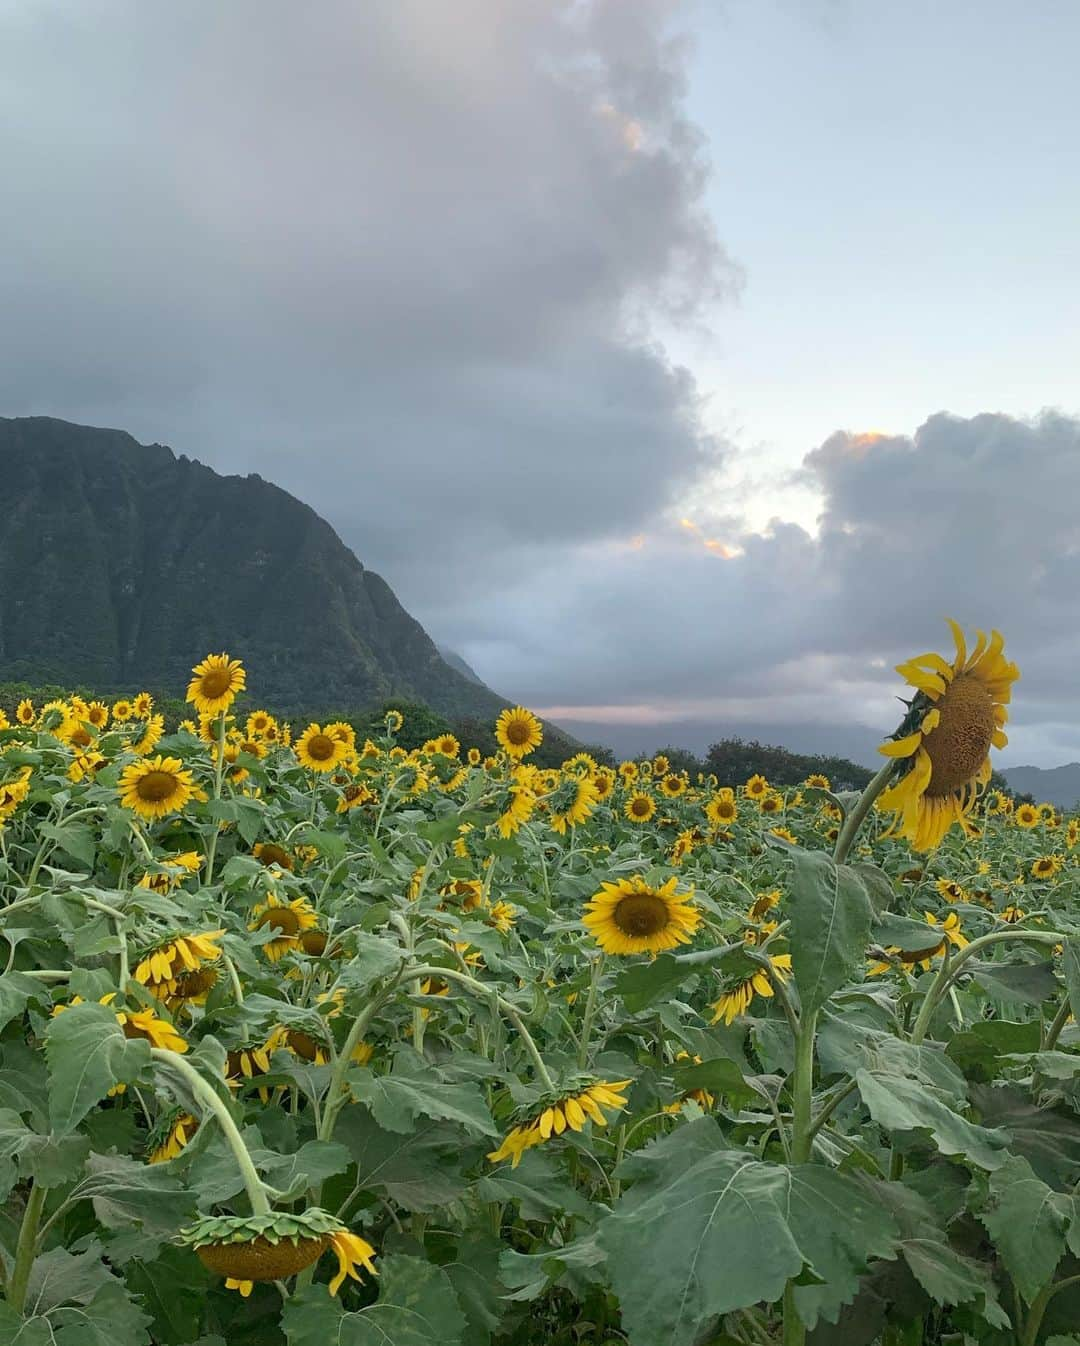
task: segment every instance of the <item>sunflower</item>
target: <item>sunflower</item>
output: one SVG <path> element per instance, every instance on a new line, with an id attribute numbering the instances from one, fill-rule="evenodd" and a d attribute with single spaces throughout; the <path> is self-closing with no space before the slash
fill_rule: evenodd
<path id="1" fill-rule="evenodd" d="M 614 791 L 616 778 L 616 773 L 609 768 L 600 767 L 595 776 L 593 782 L 597 792 L 597 798 L 601 802 L 611 796 Z"/>
<path id="2" fill-rule="evenodd" d="M 495 736 L 498 743 L 513 759 L 522 758 L 535 750 L 542 743 L 543 734 L 541 722 L 531 712 L 520 706 L 502 710 L 495 724 Z"/>
<path id="3" fill-rule="evenodd" d="M 116 1017 L 126 1038 L 131 1039 L 148 1041 L 152 1047 L 166 1049 L 181 1054 L 188 1050 L 188 1045 L 171 1023 L 161 1018 L 154 1011 L 118 1011 Z"/>
<path id="4" fill-rule="evenodd" d="M 1074 818 L 1069 821 L 1066 831 L 1066 842 L 1069 849 L 1073 849 L 1080 840 L 1080 820 Z"/>
<path id="5" fill-rule="evenodd" d="M 769 835 L 773 836 L 791 845 L 798 845 L 798 839 L 787 827 L 778 826 L 769 829 Z"/>
<path id="6" fill-rule="evenodd" d="M 404 721 L 402 713 L 395 709 L 390 709 L 385 712 L 384 720 L 388 733 L 392 735 L 399 733 L 403 727 Z"/>
<path id="7" fill-rule="evenodd" d="M 1021 908 L 1015 905 L 1010 904 L 1003 909 L 999 914 L 999 918 L 1004 922 L 1008 924 L 1016 924 L 1024 920 L 1026 916 L 1026 912 Z"/>
<path id="8" fill-rule="evenodd" d="M 629 786 L 632 782 L 636 780 L 639 774 L 638 764 L 630 760 L 625 760 L 618 765 L 617 772 L 625 785 Z"/>
<path id="9" fill-rule="evenodd" d="M 652 796 L 641 791 L 635 791 L 626 801 L 623 812 L 626 818 L 637 824 L 644 824 L 650 821 L 656 811 L 656 803 Z"/>
<path id="10" fill-rule="evenodd" d="M 747 919 L 754 923 L 762 922 L 770 910 L 778 906 L 781 896 L 780 889 L 775 889 L 768 892 L 759 894 L 747 913 Z"/>
<path id="11" fill-rule="evenodd" d="M 652 768 L 655 775 L 659 777 L 663 777 L 667 775 L 671 769 L 669 758 L 664 754 L 656 754 L 652 760 Z"/>
<path id="12" fill-rule="evenodd" d="M 975 649 L 969 656 L 962 628 L 950 620 L 956 653 L 952 665 L 935 652 L 919 656 L 896 668 L 917 692 L 895 737 L 882 744 L 879 751 L 901 764 L 902 776 L 878 799 L 879 808 L 896 816 L 888 834 L 907 837 L 918 851 L 936 848 L 952 824 L 957 823 L 971 836 L 975 831 L 968 818 L 991 773 L 989 749 L 1007 744 L 1004 728 L 1013 683 L 1019 676 L 1017 668 L 1003 657 L 1003 638 L 995 630 L 989 640 L 979 631 Z"/>
<path id="13" fill-rule="evenodd" d="M 216 942 L 224 936 L 224 929 L 191 935 L 179 935 L 159 944 L 145 954 L 135 968 L 133 976 L 157 999 L 195 999 L 207 992 L 217 976 L 205 986 L 205 976 L 192 983 L 189 975 L 206 971 L 204 965 L 218 960 L 221 956 L 221 950 Z"/>
<path id="14" fill-rule="evenodd" d="M 1035 828 L 1040 822 L 1038 809 L 1030 803 L 1022 803 L 1015 808 L 1013 819 L 1016 825 L 1023 829 L 1028 830 Z"/>
<path id="15" fill-rule="evenodd" d="M 663 1109 L 664 1113 L 673 1114 L 679 1113 L 686 1101 L 693 1101 L 706 1111 L 710 1110 L 715 1104 L 715 1096 L 704 1088 L 699 1087 L 689 1090 L 672 1103 L 667 1105 Z M 682 1062 L 687 1062 L 693 1065 L 702 1065 L 702 1058 L 696 1054 L 691 1057 L 684 1049 L 676 1054 L 674 1061 L 676 1065 Z"/>
<path id="16" fill-rule="evenodd" d="M 683 830 L 677 836 L 670 853 L 671 864 L 680 865 L 685 858 L 692 853 L 696 843 L 693 830 Z"/>
<path id="17" fill-rule="evenodd" d="M 586 775 L 580 777 L 570 774 L 559 785 L 549 801 L 549 821 L 553 830 L 560 835 L 565 835 L 567 828 L 578 825 L 587 820 L 599 801 L 599 795 L 592 779 Z"/>
<path id="18" fill-rule="evenodd" d="M 517 913 L 517 909 L 505 901 L 499 900 L 494 903 L 484 918 L 485 924 L 493 928 L 503 935 L 511 932 Z"/>
<path id="19" fill-rule="evenodd" d="M 1063 858 L 1056 854 L 1037 858 L 1033 863 L 1030 870 L 1031 876 L 1037 879 L 1049 879 L 1054 877 L 1062 870 L 1064 863 Z"/>
<path id="20" fill-rule="evenodd" d="M 479 749 L 475 747 L 470 747 L 467 752 L 467 761 L 469 766 L 476 767 L 480 765 L 482 759 L 482 755 Z"/>
<path id="21" fill-rule="evenodd" d="M 19 724 L 26 726 L 33 724 L 36 719 L 36 712 L 31 700 L 27 699 L 22 699 L 19 703 L 16 710 L 16 719 Z"/>
<path id="22" fill-rule="evenodd" d="M 735 1019 L 747 1011 L 756 993 L 763 998 L 772 998 L 775 994 L 772 978 L 783 984 L 791 973 L 791 954 L 766 955 L 769 965 L 768 969 L 761 967 L 724 992 L 710 1007 L 713 1011 L 712 1024 L 722 1021 L 729 1027 Z"/>
<path id="23" fill-rule="evenodd" d="M 264 709 L 257 709 L 248 715 L 245 725 L 246 732 L 250 738 L 264 738 L 271 728 L 277 729 L 277 722 L 274 716 Z"/>
<path id="24" fill-rule="evenodd" d="M 946 878 L 941 878 L 936 881 L 935 886 L 938 893 L 945 901 L 951 903 L 967 901 L 969 896 L 963 886 L 954 880 Z"/>
<path id="25" fill-rule="evenodd" d="M 186 699 L 200 714 L 217 715 L 229 709 L 238 693 L 245 689 L 246 673 L 240 661 L 231 658 L 224 652 L 217 655 L 209 655 L 192 669 L 192 677 L 187 688 Z"/>
<path id="26" fill-rule="evenodd" d="M 192 1139 L 199 1126 L 198 1120 L 182 1108 L 177 1107 L 164 1114 L 148 1135 L 146 1142 L 147 1162 L 151 1164 L 167 1162 L 177 1157 Z"/>
<path id="27" fill-rule="evenodd" d="M 587 904 L 583 923 L 604 952 L 612 954 L 658 953 L 688 943 L 701 922 L 701 915 L 691 904 L 693 893 L 677 894 L 678 879 L 674 876 L 659 888 L 651 886 L 639 875 L 604 883 Z"/>
<path id="28" fill-rule="evenodd" d="M 134 697 L 132 703 L 134 715 L 139 718 L 144 719 L 148 718 L 153 709 L 154 703 L 154 697 L 147 691 L 142 691 Z"/>
<path id="29" fill-rule="evenodd" d="M 205 1217 L 180 1233 L 180 1239 L 194 1250 L 199 1259 L 211 1271 L 224 1277 L 226 1288 L 237 1290 L 245 1298 L 251 1294 L 255 1282 L 280 1281 L 312 1266 L 325 1251 L 335 1252 L 339 1269 L 328 1285 L 331 1296 L 336 1294 L 347 1277 L 360 1282 L 359 1266 L 373 1276 L 377 1275 L 373 1262 L 375 1250 L 367 1241 L 352 1232 L 334 1216 L 318 1208 L 311 1208 L 298 1215 L 277 1211 L 265 1215 Z"/>
<path id="30" fill-rule="evenodd" d="M 178 887 L 188 875 L 197 873 L 204 863 L 204 859 L 198 852 L 190 851 L 164 857 L 157 862 L 163 869 L 159 872 L 145 872 L 136 885 L 164 894 Z"/>
<path id="31" fill-rule="evenodd" d="M 86 718 L 87 722 L 96 729 L 102 729 L 106 727 L 109 719 L 109 708 L 105 703 L 95 700 L 88 704 Z"/>
<path id="32" fill-rule="evenodd" d="M 593 756 L 589 752 L 581 751 L 564 761 L 562 765 L 563 772 L 578 775 L 594 776 L 598 768 L 598 764 Z"/>
<path id="33" fill-rule="evenodd" d="M 760 799 L 769 793 L 771 788 L 767 780 L 763 775 L 755 774 L 748 779 L 743 788 L 746 797 L 752 799 Z"/>
<path id="34" fill-rule="evenodd" d="M 144 730 L 138 741 L 132 745 L 132 749 L 137 755 L 144 756 L 153 751 L 159 741 L 163 737 L 165 729 L 164 717 L 160 714 L 153 714 L 145 721 Z"/>
<path id="35" fill-rule="evenodd" d="M 522 1121 L 513 1127 L 496 1150 L 486 1156 L 493 1164 L 510 1158 L 515 1169 L 526 1150 L 563 1134 L 568 1130 L 580 1132 L 589 1119 L 599 1126 L 606 1126 L 607 1119 L 603 1110 L 621 1111 L 628 1102 L 621 1092 L 630 1084 L 631 1080 L 613 1081 L 596 1080 L 583 1088 L 577 1087 L 570 1091 L 549 1096 L 531 1107 Z"/>
<path id="36" fill-rule="evenodd" d="M 182 810 L 196 793 L 192 776 L 179 759 L 157 755 L 128 765 L 121 774 L 118 788 L 122 806 L 131 810 L 146 820 L 151 821 Z"/>
<path id="37" fill-rule="evenodd" d="M 772 791 L 759 797 L 758 802 L 759 811 L 763 814 L 770 815 L 783 812 L 785 807 L 783 796 L 777 792 Z"/>
<path id="38" fill-rule="evenodd" d="M 101 753 L 84 751 L 77 753 L 68 767 L 66 775 L 73 783 L 78 783 L 92 776 L 102 767 L 107 764 L 107 760 Z"/>
<path id="39" fill-rule="evenodd" d="M 724 826 L 735 821 L 738 816 L 738 809 L 734 799 L 722 794 L 716 794 L 705 806 L 704 811 L 705 815 L 714 826 Z"/>
<path id="40" fill-rule="evenodd" d="M 305 897 L 299 897 L 288 903 L 284 903 L 271 892 L 264 901 L 252 909 L 253 921 L 249 923 L 249 929 L 254 930 L 268 926 L 277 933 L 262 946 L 262 951 L 271 962 L 277 962 L 290 951 L 300 946 L 299 936 L 305 931 L 315 928 L 318 923 L 317 916 Z"/>
<path id="41" fill-rule="evenodd" d="M 63 699 L 56 699 L 45 704 L 40 712 L 38 728 L 50 733 L 61 742 L 71 743 L 73 736 L 82 728 L 70 704 Z M 91 741 L 87 735 L 86 742 Z"/>
<path id="42" fill-rule="evenodd" d="M 312 722 L 307 728 L 297 742 L 295 749 L 296 755 L 301 764 L 309 770 L 319 773 L 329 772 L 339 766 L 345 755 L 347 745 L 328 732 L 330 725 L 325 731 L 319 724 Z"/>
<path id="43" fill-rule="evenodd" d="M 1058 826 L 1060 822 L 1057 810 L 1053 804 L 1044 802 L 1039 804 L 1037 808 L 1040 820 L 1045 826 L 1053 828 Z"/>
<path id="44" fill-rule="evenodd" d="M 501 837 L 506 838 L 517 832 L 522 825 L 528 821 L 534 810 L 537 802 L 535 794 L 526 786 L 521 784 L 511 784 L 504 797 L 501 814 L 495 819 L 495 825 Z"/>
<path id="45" fill-rule="evenodd" d="M 345 785 L 336 807 L 337 814 L 343 814 L 363 805 L 377 803 L 378 795 L 366 786 L 354 783 Z"/>
<path id="46" fill-rule="evenodd" d="M 22 767 L 18 776 L 0 784 L 0 820 L 10 817 L 18 807 L 28 796 L 30 788 L 31 767 Z"/>
<path id="47" fill-rule="evenodd" d="M 665 774 L 659 782 L 659 790 L 668 798 L 677 798 L 683 795 L 688 787 L 688 782 L 684 776 L 673 774 Z"/>
<path id="48" fill-rule="evenodd" d="M 829 777 L 821 773 L 810 773 L 803 783 L 805 788 L 816 788 L 831 791 L 832 787 Z"/>
<path id="49" fill-rule="evenodd" d="M 925 948 L 914 950 L 903 950 L 893 945 L 885 950 L 892 960 L 897 960 L 905 969 L 918 965 L 924 970 L 929 970 L 935 957 L 944 952 L 948 945 L 958 948 L 966 947 L 969 942 L 963 933 L 959 915 L 954 910 L 941 922 L 933 913 L 924 913 L 927 924 L 933 928 L 927 933 L 932 942 Z M 892 961 L 876 961 L 869 967 L 870 975 L 877 975 L 889 971 L 892 965 Z"/>

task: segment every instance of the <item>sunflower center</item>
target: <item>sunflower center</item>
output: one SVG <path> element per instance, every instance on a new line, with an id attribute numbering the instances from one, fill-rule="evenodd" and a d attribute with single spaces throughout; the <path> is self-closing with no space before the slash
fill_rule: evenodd
<path id="1" fill-rule="evenodd" d="M 974 675 L 961 675 L 955 678 L 936 705 L 940 713 L 940 723 L 925 738 L 924 745 L 932 764 L 931 782 L 925 794 L 932 798 L 942 797 L 969 783 L 976 775 L 989 754 L 995 727 L 993 696 L 985 684 Z"/>
<path id="2" fill-rule="evenodd" d="M 613 913 L 613 920 L 623 934 L 642 937 L 654 935 L 663 930 L 669 922 L 668 905 L 658 896 L 652 893 L 635 893 L 623 897 L 616 906 Z"/>
<path id="3" fill-rule="evenodd" d="M 530 738 L 531 728 L 529 724 L 522 720 L 511 720 L 506 728 L 506 736 L 509 742 L 515 746 L 521 746 L 527 743 Z"/>
<path id="4" fill-rule="evenodd" d="M 141 800 L 150 803 L 160 802 L 171 798 L 177 788 L 178 783 L 176 777 L 166 771 L 154 770 L 140 778 L 136 786 L 136 793 Z"/>
<path id="5" fill-rule="evenodd" d="M 270 926 L 277 931 L 289 935 L 295 935 L 299 928 L 299 920 L 295 912 L 290 907 L 274 907 L 263 913 L 257 921 L 257 927 Z"/>
<path id="6" fill-rule="evenodd" d="M 213 668 L 202 675 L 200 688 L 202 695 L 209 699 L 219 698 L 226 694 L 231 688 L 231 674 L 227 668 Z"/>
<path id="7" fill-rule="evenodd" d="M 313 736 L 307 744 L 307 752 L 314 761 L 327 761 L 332 759 L 336 750 L 336 742 L 329 735 L 321 733 Z"/>
<path id="8" fill-rule="evenodd" d="M 649 811 L 649 801 L 642 799 L 638 799 L 633 802 L 632 807 L 632 811 L 635 816 L 641 817 L 647 815 Z"/>

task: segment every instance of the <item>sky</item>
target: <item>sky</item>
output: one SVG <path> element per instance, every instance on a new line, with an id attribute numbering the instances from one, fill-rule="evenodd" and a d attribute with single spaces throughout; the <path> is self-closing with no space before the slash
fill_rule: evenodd
<path id="1" fill-rule="evenodd" d="M 571 728 L 630 750 L 737 735 L 866 758 L 899 719 L 897 661 L 950 643 L 944 618 L 1002 630 L 1022 672 L 1004 764 L 1054 765 L 1080 756 L 1074 671 L 1080 651 L 1080 334 L 1078 7 L 1063 0 L 926 3 L 910 0 L 368 0 L 238 0 L 166 6 L 127 0 L 0 0 L 0 411 L 118 427 L 229 472 L 259 472 L 313 505 L 443 645 L 461 653 L 489 684 Z"/>

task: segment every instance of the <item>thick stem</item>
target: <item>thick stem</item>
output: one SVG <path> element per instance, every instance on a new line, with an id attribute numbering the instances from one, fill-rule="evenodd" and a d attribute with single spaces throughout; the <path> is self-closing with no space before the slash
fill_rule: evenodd
<path id="1" fill-rule="evenodd" d="M 226 734 L 226 713 L 223 708 L 219 717 L 213 798 L 216 802 L 221 796 L 224 767 L 224 750 Z M 207 887 L 212 883 L 217 844 L 221 825 L 220 821 L 216 816 L 213 820 L 214 829 L 207 846 L 206 857 L 206 871 L 204 883 Z"/>
<path id="2" fill-rule="evenodd" d="M 1066 996 L 1049 1026 L 1045 1029 L 1041 1047 L 1041 1050 L 1048 1051 L 1053 1049 L 1071 1013 L 1071 1008 L 1068 996 Z"/>
<path id="3" fill-rule="evenodd" d="M 33 1265 L 39 1225 L 48 1189 L 35 1181 L 31 1187 L 19 1233 L 13 1270 L 7 1292 L 7 1300 L 13 1310 L 21 1315 L 24 1309 L 30 1273 Z"/>
<path id="4" fill-rule="evenodd" d="M 895 771 L 896 763 L 890 759 L 870 781 L 852 810 L 845 819 L 837 839 L 833 859 L 839 865 L 845 861 L 860 828 L 878 796 L 882 793 Z"/>
<path id="5" fill-rule="evenodd" d="M 959 951 L 951 961 L 943 964 L 921 1007 L 911 1034 L 911 1042 L 917 1045 L 923 1041 L 935 1010 L 965 964 L 983 950 L 999 942 L 1021 939 L 1053 945 L 1064 941 L 1067 937 L 1059 932 L 1040 932 L 1012 927 L 992 932 L 973 941 Z"/>
<path id="6" fill-rule="evenodd" d="M 806 1334 L 806 1328 L 799 1317 L 795 1302 L 794 1287 L 793 1283 L 789 1281 L 785 1289 L 783 1301 L 783 1346 L 804 1346 Z"/>
<path id="7" fill-rule="evenodd" d="M 397 975 L 380 994 L 376 995 L 356 1018 L 335 1063 L 328 1088 L 322 1121 L 319 1130 L 319 1140 L 330 1140 L 337 1117 L 348 1096 L 344 1088 L 344 1078 L 351 1063 L 353 1052 L 375 1015 L 392 993 L 398 982 L 405 964 Z"/>
<path id="8" fill-rule="evenodd" d="M 598 984 L 603 970 L 604 956 L 602 952 L 593 960 L 580 1040 L 578 1059 L 578 1068 L 584 1070 L 588 1062 L 592 1026 L 596 1007 Z"/>
<path id="9" fill-rule="evenodd" d="M 214 1113 L 231 1149 L 244 1182 L 254 1214 L 269 1214 L 271 1209 L 264 1187 L 241 1135 L 225 1103 L 209 1083 L 180 1055 L 167 1049 L 151 1048 L 152 1058 L 181 1075 L 200 1104 Z"/>
<path id="10" fill-rule="evenodd" d="M 792 1163 L 806 1163 L 810 1156 L 813 1134 L 811 1114 L 817 1012 L 803 1014 L 796 1045 L 795 1067 L 792 1084 Z"/>

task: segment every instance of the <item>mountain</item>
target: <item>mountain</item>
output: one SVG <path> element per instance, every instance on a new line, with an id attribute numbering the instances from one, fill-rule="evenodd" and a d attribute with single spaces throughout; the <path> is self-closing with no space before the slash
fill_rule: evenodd
<path id="1" fill-rule="evenodd" d="M 380 576 L 365 568 L 326 522 L 305 504 L 257 475 L 225 476 L 160 444 L 142 445 L 125 432 L 81 426 L 46 417 L 0 419 L 0 680 L 87 686 L 106 693 L 143 687 L 182 694 L 193 664 L 207 653 L 225 650 L 245 660 L 251 696 L 284 712 L 362 708 L 393 698 L 423 701 L 447 716 L 492 718 L 507 703 L 475 678 L 450 665 Z"/>
<path id="2" fill-rule="evenodd" d="M 1013 767 L 1002 771 L 1010 789 L 1020 794 L 1030 794 L 1039 802 L 1048 802 L 1064 809 L 1071 809 L 1080 804 L 1080 762 L 1074 762 L 1056 768 L 1044 769 L 1032 766 Z"/>
<path id="3" fill-rule="evenodd" d="M 438 651 L 443 660 L 451 667 L 475 684 L 484 685 L 482 680 L 461 655 L 452 650 L 439 646 Z"/>

